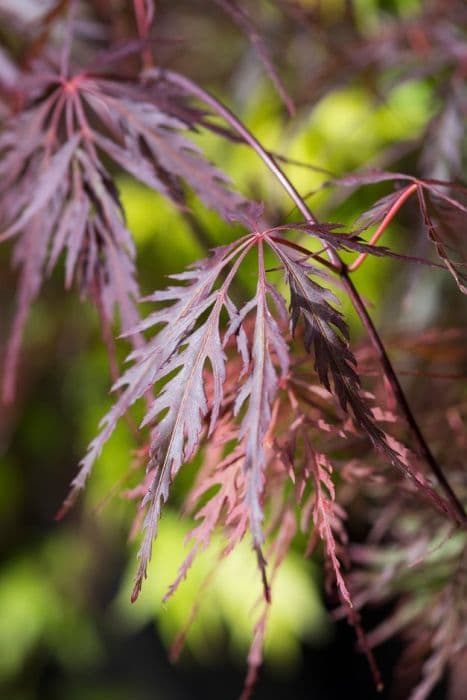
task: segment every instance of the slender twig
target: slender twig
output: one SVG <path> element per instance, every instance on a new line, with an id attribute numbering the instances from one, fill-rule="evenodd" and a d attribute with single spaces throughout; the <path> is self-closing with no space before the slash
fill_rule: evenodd
<path id="1" fill-rule="evenodd" d="M 267 149 L 268 154 L 272 156 L 276 161 L 280 161 L 287 165 L 302 168 L 325 175 L 331 178 L 338 178 L 337 173 L 318 165 L 290 157 L 273 150 Z M 211 121 L 208 116 L 200 117 L 199 124 L 216 134 L 222 136 L 235 143 L 243 144 L 244 140 L 236 133 L 227 127 L 221 126 Z"/>
<path id="2" fill-rule="evenodd" d="M 270 169 L 307 221 L 312 224 L 318 224 L 317 220 L 305 203 L 287 176 L 276 162 L 273 156 L 266 151 L 262 145 L 244 124 L 224 105 L 212 95 L 186 77 L 172 71 L 160 70 L 153 71 L 154 73 L 166 78 L 171 82 L 178 85 L 210 106 L 229 123 L 232 128 L 242 137 L 243 141 L 250 145 Z M 329 258 L 337 271 L 343 270 L 344 265 L 338 256 L 323 239 Z"/>
<path id="3" fill-rule="evenodd" d="M 376 231 L 368 242 L 373 245 L 380 239 L 389 224 L 405 202 L 418 188 L 418 184 L 414 183 L 403 190 L 399 198 L 394 203 Z M 368 253 L 361 253 L 352 264 L 348 265 L 348 272 L 353 272 L 361 266 L 368 256 Z"/>
<path id="4" fill-rule="evenodd" d="M 150 30 L 152 18 L 148 14 L 145 1 L 143 0 L 133 0 L 134 12 L 135 15 L 137 28 L 140 39 L 145 40 L 148 38 Z M 150 47 L 146 46 L 142 51 L 142 58 L 143 68 L 146 69 L 152 68 L 154 64 L 152 52 Z"/>
<path id="5" fill-rule="evenodd" d="M 293 249 L 303 254 L 304 259 L 312 258 L 319 263 L 325 267 L 333 271 L 335 270 L 334 265 L 323 258 L 317 253 L 315 253 L 302 246 L 298 244 L 282 238 L 273 235 L 269 237 L 279 244 Z"/>
<path id="6" fill-rule="evenodd" d="M 64 36 L 60 59 L 60 72 L 62 79 L 68 77 L 71 49 L 73 41 L 74 27 L 76 8 L 76 0 L 70 0 L 67 19 L 66 20 Z"/>
<path id="7" fill-rule="evenodd" d="M 399 407 L 413 433 L 421 454 L 436 477 L 454 511 L 460 524 L 467 524 L 467 517 L 462 504 L 451 487 L 441 467 L 434 456 L 418 424 L 377 330 L 362 300 L 349 275 L 348 269 L 335 250 L 326 245 L 326 251 L 336 273 L 341 277 L 342 283 L 362 323 L 379 358 L 385 375 L 391 387 Z M 224 105 L 212 95 L 183 75 L 170 71 L 159 70 L 154 73 L 177 85 L 183 90 L 199 99 L 209 106 L 229 124 L 259 156 L 271 171 L 307 221 L 314 223 L 318 223 L 314 215 L 287 176 L 273 158 L 244 124 Z"/>

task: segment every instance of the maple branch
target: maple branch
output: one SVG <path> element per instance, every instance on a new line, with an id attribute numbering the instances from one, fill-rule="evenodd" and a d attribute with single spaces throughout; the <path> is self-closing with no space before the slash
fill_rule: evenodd
<path id="1" fill-rule="evenodd" d="M 60 69 L 61 77 L 64 78 L 68 77 L 71 51 L 74 35 L 74 27 L 76 12 L 76 0 L 71 0 L 69 4 L 68 14 L 66 20 L 63 43 L 61 51 L 60 62 Z"/>
<path id="2" fill-rule="evenodd" d="M 379 334 L 367 310 L 359 293 L 350 277 L 348 268 L 335 251 L 325 244 L 327 253 L 335 271 L 341 278 L 343 284 L 378 356 L 399 407 L 415 438 L 421 454 L 436 477 L 454 511 L 459 524 L 467 525 L 467 516 L 463 506 L 450 485 L 440 465 L 434 456 L 416 420 Z M 152 74 L 167 79 L 209 106 L 230 125 L 257 154 L 271 171 L 307 221 L 318 223 L 316 218 L 285 173 L 246 126 L 237 118 L 233 112 L 210 93 L 184 76 L 175 72 L 156 69 Z"/>
<path id="3" fill-rule="evenodd" d="M 148 14 L 145 4 L 145 0 L 133 0 L 134 11 L 137 28 L 140 39 L 147 40 L 150 32 L 151 18 Z M 148 69 L 153 67 L 154 63 L 151 48 L 147 45 L 142 51 L 142 55 L 143 69 Z"/>
<path id="4" fill-rule="evenodd" d="M 161 69 L 157 69 L 151 72 L 157 77 L 165 78 L 174 84 L 179 85 L 182 89 L 196 97 L 211 107 L 219 115 L 237 132 L 244 142 L 250 146 L 264 162 L 296 205 L 299 210 L 307 221 L 313 224 L 318 224 L 317 220 L 292 183 L 273 157 L 262 145 L 246 126 L 234 115 L 232 111 L 211 94 L 184 76 L 175 72 Z M 323 240 L 326 251 L 335 271 L 341 274 L 344 270 L 345 266 L 333 249 Z"/>
<path id="5" fill-rule="evenodd" d="M 376 231 L 370 239 L 369 244 L 373 245 L 380 239 L 389 224 L 405 202 L 418 188 L 418 184 L 414 183 L 403 190 L 402 194 L 394 203 Z M 368 256 L 368 253 L 362 253 L 355 259 L 356 260 L 347 267 L 349 273 L 353 272 L 361 266 Z"/>

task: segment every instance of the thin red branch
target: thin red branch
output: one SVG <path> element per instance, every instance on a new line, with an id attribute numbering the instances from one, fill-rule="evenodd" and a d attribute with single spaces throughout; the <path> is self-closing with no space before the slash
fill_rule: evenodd
<path id="1" fill-rule="evenodd" d="M 280 245 L 286 246 L 295 250 L 303 254 L 306 259 L 311 258 L 317 261 L 324 266 L 333 271 L 335 270 L 334 265 L 323 258 L 317 253 L 315 253 L 302 246 L 298 244 L 285 239 L 274 236 L 269 237 Z"/>
<path id="2" fill-rule="evenodd" d="M 412 193 L 417 192 L 418 184 L 414 183 L 403 190 L 400 196 L 392 206 L 378 228 L 370 239 L 369 243 L 373 245 L 377 243 L 396 214 L 405 202 L 411 195 Z M 368 256 L 368 253 L 361 253 L 352 264 L 348 265 L 348 272 L 353 272 L 361 266 Z"/>

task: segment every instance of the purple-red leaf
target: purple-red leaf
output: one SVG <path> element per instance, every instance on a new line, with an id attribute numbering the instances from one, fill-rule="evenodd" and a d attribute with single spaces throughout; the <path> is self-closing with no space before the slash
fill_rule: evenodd
<path id="1" fill-rule="evenodd" d="M 464 208 L 461 203 L 441 195 L 436 191 L 436 200 L 427 201 L 423 188 L 418 188 L 418 195 L 420 206 L 424 221 L 430 240 L 434 243 L 437 253 L 456 281 L 460 291 L 467 295 L 467 238 L 465 234 L 465 219 Z M 430 211 L 430 204 L 433 211 L 433 216 Z"/>
<path id="2" fill-rule="evenodd" d="M 262 247 L 260 247 L 259 276 L 255 298 L 256 314 L 253 340 L 251 372 L 238 393 L 234 409 L 236 415 L 248 399 L 248 405 L 240 427 L 239 438 L 244 439 L 245 457 L 243 468 L 247 476 L 246 498 L 250 515 L 250 523 L 255 546 L 260 546 L 264 539 L 261 526 L 263 517 L 260 499 L 263 488 L 264 470 L 266 462 L 266 450 L 265 439 L 271 425 L 272 407 L 278 388 L 278 380 L 271 353 L 276 355 L 280 364 L 282 377 L 286 377 L 288 370 L 288 349 L 282 337 L 280 330 L 267 305 L 268 286 L 262 256 Z"/>

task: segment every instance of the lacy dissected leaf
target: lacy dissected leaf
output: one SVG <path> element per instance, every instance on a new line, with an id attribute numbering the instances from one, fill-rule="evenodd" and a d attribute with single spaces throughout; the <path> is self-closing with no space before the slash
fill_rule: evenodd
<path id="1" fill-rule="evenodd" d="M 466 189 L 464 185 L 435 180 L 421 180 L 398 173 L 379 171 L 371 171 L 367 173 L 357 173 L 330 181 L 325 185 L 361 186 L 391 180 L 395 182 L 406 181 L 412 182 L 411 188 L 416 189 L 422 216 L 430 238 L 434 244 L 439 257 L 452 274 L 462 292 L 467 294 L 467 246 L 465 238 L 462 233 L 467 212 L 467 206 L 459 199 L 452 197 L 446 191 L 450 189 L 458 189 L 465 195 Z M 357 223 L 366 227 L 381 223 L 404 193 L 404 190 L 394 192 L 377 200 L 370 209 L 360 216 Z M 372 254 L 378 254 L 376 249 Z"/>
<path id="2" fill-rule="evenodd" d="M 348 345 L 348 329 L 342 314 L 331 304 L 337 304 L 338 300 L 331 291 L 318 284 L 310 277 L 324 274 L 298 257 L 296 252 L 274 242 L 272 247 L 283 264 L 291 294 L 291 317 L 292 331 L 296 330 L 299 320 L 303 319 L 304 329 L 304 344 L 307 351 L 313 350 L 315 359 L 315 368 L 322 383 L 329 391 L 335 391 L 342 408 L 351 411 L 358 424 L 367 432 L 375 444 L 384 443 L 382 431 L 373 423 L 367 402 L 360 396 L 360 381 L 355 368 L 356 361 Z"/>
<path id="3" fill-rule="evenodd" d="M 0 209 L 5 219 L 14 221 L 0 236 L 1 240 L 21 235 L 16 243 L 13 256 L 13 262 L 22 268 L 18 285 L 17 309 L 6 351 L 3 384 L 3 396 L 5 401 L 9 401 L 13 398 L 18 352 L 29 308 L 40 290 L 44 269 L 48 256 L 49 246 L 67 196 L 67 182 L 66 177 L 73 154 L 78 145 L 79 138 L 75 138 L 64 146 L 47 160 L 46 155 L 32 157 L 30 168 L 30 176 L 35 184 L 32 196 L 20 185 L 17 198 L 11 196 L 11 190 L 0 187 Z M 11 166 L 10 174 L 6 169 L 4 184 L 6 188 L 14 186 L 14 176 L 28 165 L 29 157 L 37 146 L 37 135 L 31 135 L 30 141 L 18 146 L 18 152 L 15 152 L 15 144 L 10 142 L 9 138 L 3 138 L 0 145 L 4 159 L 1 166 Z M 33 133 L 35 124 L 39 121 L 37 113 L 33 113 Z"/>
<path id="4" fill-rule="evenodd" d="M 85 72 L 65 79 L 50 66 L 30 78 L 31 88 L 25 94 L 32 106 L 8 121 L 0 134 L 0 212 L 4 228 L 0 232 L 0 242 L 15 237 L 27 236 L 29 242 L 16 253 L 16 260 L 25 268 L 29 252 L 35 257 L 20 281 L 18 312 L 7 354 L 4 396 L 11 400 L 18 350 L 29 306 L 39 291 L 45 271 L 51 272 L 62 253 L 66 253 L 66 288 L 70 287 L 74 277 L 78 277 L 81 290 L 95 299 L 106 335 L 117 308 L 124 333 L 137 323 L 138 317 L 135 302 L 139 292 L 134 275 L 134 244 L 126 228 L 117 190 L 109 173 L 99 157 L 103 154 L 136 178 L 180 204 L 184 203 L 183 182 L 190 186 L 205 204 L 215 209 L 227 219 L 249 220 L 258 214 L 258 208 L 230 189 L 229 180 L 204 158 L 201 152 L 182 134 L 188 130 L 187 123 L 167 114 L 145 98 L 145 92 L 140 86 L 124 88 L 117 80 L 93 79 Z M 131 341 L 136 347 L 140 342 L 139 335 L 132 335 Z M 33 242 L 27 230 L 31 227 L 35 232 Z"/>
<path id="5" fill-rule="evenodd" d="M 307 554 L 311 554 L 316 538 L 315 532 L 324 544 L 325 550 L 341 597 L 348 606 L 352 607 L 351 597 L 341 570 L 341 560 L 342 550 L 347 542 L 347 538 L 343 522 L 345 514 L 341 507 L 337 504 L 334 484 L 332 478 L 333 468 L 324 454 L 315 454 L 306 433 L 304 439 L 306 464 L 305 471 L 313 481 L 314 491 L 305 505 L 302 514 L 302 528 L 306 528 L 311 515 L 314 528 L 308 543 Z"/>
<path id="6" fill-rule="evenodd" d="M 348 329 L 342 314 L 334 306 L 338 301 L 331 291 L 323 287 L 311 279 L 311 275 L 323 277 L 323 273 L 297 256 L 297 252 L 269 237 L 268 242 L 282 263 L 290 289 L 291 324 L 293 333 L 301 319 L 303 326 L 303 338 L 305 349 L 309 352 L 313 351 L 315 369 L 321 382 L 327 390 L 336 396 L 343 410 L 351 413 L 356 423 L 367 435 L 376 449 L 382 453 L 403 473 L 441 510 L 456 519 L 455 515 L 447 502 L 441 498 L 405 456 L 399 452 L 400 443 L 387 435 L 376 423 L 369 403 L 363 396 L 360 389 L 360 379 L 356 369 L 356 360 L 348 344 Z"/>
<path id="7" fill-rule="evenodd" d="M 115 97 L 100 90 L 90 82 L 83 90 L 83 98 L 109 132 L 113 139 L 94 131 L 93 136 L 98 146 L 110 156 L 116 163 L 145 184 L 171 198 L 178 203 L 184 202 L 181 185 L 184 181 L 199 197 L 205 205 L 215 210 L 228 221 L 249 218 L 248 210 L 253 206 L 239 194 L 230 188 L 230 180 L 203 157 L 202 151 L 186 138 L 187 127 L 184 122 L 161 111 L 152 103 Z"/>
<path id="8" fill-rule="evenodd" d="M 73 482 L 73 489 L 68 500 L 68 505 L 76 494 L 76 490 L 82 488 L 95 460 L 99 455 L 104 444 L 112 433 L 120 417 L 140 398 L 150 390 L 159 379 L 167 374 L 165 367 L 169 361 L 177 362 L 177 352 L 189 337 L 199 317 L 215 303 L 216 292 L 214 286 L 220 274 L 237 253 L 237 243 L 228 246 L 217 248 L 210 257 L 199 262 L 190 269 L 177 275 L 172 275 L 171 279 L 186 284 L 178 284 L 156 292 L 144 300 L 163 304 L 172 303 L 153 312 L 133 330 L 138 332 L 154 327 L 158 328 L 157 335 L 142 347 L 133 351 L 128 359 L 134 362 L 126 371 L 114 386 L 115 390 L 123 390 L 115 405 L 100 423 L 101 431 L 91 444 L 88 453 L 82 462 L 80 472 Z M 210 328 L 211 332 L 216 332 L 214 328 Z"/>
<path id="9" fill-rule="evenodd" d="M 70 225 L 67 241 L 68 254 L 66 262 L 67 283 L 70 285 L 74 267 L 73 262 L 76 256 L 79 261 L 80 283 L 85 292 L 92 288 L 93 280 L 97 283 L 99 296 L 102 302 L 105 315 L 109 319 L 113 319 L 115 308 L 119 311 L 121 328 L 125 332 L 134 327 L 139 318 L 135 303 L 139 296 L 139 289 L 136 281 L 134 264 L 135 250 L 132 237 L 125 224 L 119 197 L 108 174 L 100 164 L 97 164 L 82 150 L 79 154 L 79 160 L 82 170 L 83 190 L 87 195 L 92 212 L 88 219 L 85 235 L 88 239 L 81 242 L 81 250 L 77 253 L 78 238 Z M 134 337 L 136 347 L 141 343 L 138 335 Z M 79 201 L 79 197 L 74 197 L 75 201 Z"/>
<path id="10" fill-rule="evenodd" d="M 311 410 L 304 396 L 296 393 L 297 385 L 293 379 L 298 367 L 291 367 L 288 396 L 291 415 L 287 420 L 290 426 L 281 445 L 276 444 L 277 455 L 294 484 L 292 502 L 300 507 L 300 526 L 307 539 L 306 556 L 310 556 L 320 540 L 323 544 L 330 575 L 331 589 L 336 584 L 341 598 L 350 609 L 352 607 L 351 596 L 341 570 L 341 561 L 349 559 L 346 553 L 347 537 L 344 523 L 346 516 L 345 512 L 336 500 L 336 491 L 333 479 L 333 466 L 324 453 L 315 451 L 314 443 L 322 429 L 321 421 L 316 419 L 322 411 L 315 407 Z M 285 508 L 280 507 L 280 523 Z M 340 437 L 346 438 L 345 432 Z"/>
<path id="11" fill-rule="evenodd" d="M 50 158 L 45 154 L 38 173 L 39 177 L 28 203 L 22 210 L 15 212 L 16 216 L 15 220 L 2 234 L 2 240 L 12 237 L 21 231 L 39 211 L 43 212 L 51 200 L 56 198 L 57 191 L 62 190 L 61 195 L 63 199 L 67 193 L 63 191 L 63 184 L 67 177 L 71 159 L 77 148 L 80 138 L 78 134 L 67 142 Z"/>
<path id="12" fill-rule="evenodd" d="M 461 203 L 445 195 L 437 189 L 430 191 L 431 196 L 429 202 L 423 189 L 419 187 L 417 191 L 421 210 L 428 234 L 435 246 L 437 253 L 456 281 L 459 288 L 463 293 L 467 295 L 467 238 L 465 234 L 465 225 L 467 210 Z"/>
<path id="13" fill-rule="evenodd" d="M 141 426 L 152 427 L 149 471 L 155 475 L 143 499 L 142 508 L 146 509 L 143 541 L 139 553 L 140 563 L 132 597 L 137 597 L 143 581 L 157 529 L 161 506 L 167 500 L 171 483 L 180 468 L 196 454 L 204 434 L 211 435 L 216 428 L 224 398 L 224 384 L 226 376 L 225 344 L 235 339 L 244 374 L 248 370 L 248 375 L 240 387 L 232 409 L 237 425 L 234 438 L 240 451 L 239 466 L 246 486 L 241 490 L 239 477 L 235 478 L 236 488 L 245 494 L 228 512 L 227 524 L 234 522 L 240 537 L 249 522 L 260 566 L 264 573 L 264 562 L 258 550 L 263 538 L 261 530 L 262 511 L 260 502 L 267 456 L 267 436 L 272 420 L 272 405 L 278 390 L 277 363 L 284 378 L 288 370 L 288 351 L 279 326 L 268 305 L 269 295 L 279 316 L 286 316 L 285 304 L 279 294 L 267 284 L 262 249 L 259 245 L 259 279 L 255 297 L 238 310 L 228 295 L 228 289 L 244 257 L 257 242 L 253 234 L 230 245 L 215 249 L 212 255 L 181 274 L 171 276 L 178 283 L 152 295 L 149 299 L 162 305 L 135 328 L 136 332 L 155 326 L 157 332 L 154 338 L 129 356 L 134 363 L 113 388 L 123 390 L 115 405 L 101 423 L 101 432 L 91 444 L 64 507 L 69 507 L 82 487 L 104 443 L 114 430 L 117 421 L 133 403 L 155 385 L 158 390 L 147 411 Z M 201 514 L 203 521 L 193 538 L 206 545 L 225 499 L 223 490 Z M 254 313 L 254 327 L 250 357 L 244 325 L 246 317 Z M 228 319 L 225 329 L 221 331 L 221 313 L 224 309 Z M 220 476 L 216 473 L 213 477 L 216 483 Z M 189 555 L 187 567 L 193 556 Z"/>
<path id="14" fill-rule="evenodd" d="M 167 500 L 171 482 L 182 465 L 190 460 L 198 447 L 204 424 L 203 420 L 209 409 L 203 381 L 205 365 L 209 362 L 213 372 L 215 391 L 212 400 L 211 410 L 213 418 L 219 409 L 225 373 L 224 365 L 225 361 L 219 330 L 219 317 L 221 304 L 216 304 L 207 320 L 186 339 L 186 345 L 169 359 L 162 371 L 165 375 L 177 371 L 176 375 L 170 379 L 153 402 L 142 424 L 153 423 L 161 413 L 166 413 L 158 422 L 152 433 L 151 440 L 151 464 L 155 469 L 155 478 L 143 500 L 143 506 L 148 506 L 143 528 L 145 532 L 139 555 L 140 563 L 135 585 L 135 592 L 139 590 L 142 580 L 146 573 L 146 567 L 151 555 L 152 542 L 156 536 L 161 504 Z M 208 303 L 213 303 L 213 298 L 208 298 Z"/>
<path id="15" fill-rule="evenodd" d="M 247 239 L 215 250 L 212 256 L 183 273 L 171 277 L 179 283 L 151 296 L 151 301 L 164 304 L 137 327 L 136 332 L 154 326 L 159 329 L 156 336 L 143 347 L 134 351 L 130 358 L 135 362 L 114 387 L 125 388 L 109 414 L 103 419 L 101 433 L 91 444 L 65 506 L 70 505 L 84 484 L 88 474 L 104 443 L 113 431 L 116 422 L 138 398 L 160 381 L 163 385 L 149 407 L 141 426 L 152 425 L 150 462 L 148 468 L 154 471 L 154 479 L 143 500 L 143 507 L 148 507 L 144 523 L 145 534 L 140 551 L 140 563 L 134 593 L 136 597 L 143 580 L 157 528 L 161 504 L 167 500 L 170 484 L 182 465 L 189 461 L 198 449 L 206 418 L 209 412 L 209 432 L 215 429 L 222 401 L 225 375 L 225 356 L 220 327 L 221 311 L 225 309 L 230 319 L 225 334 L 230 335 L 238 331 L 241 320 L 227 293 L 237 268 L 252 245 Z M 226 266 L 235 261 L 220 288 L 215 288 L 215 284 Z M 206 392 L 206 375 L 208 371 L 212 379 L 209 397 Z"/>
<path id="16" fill-rule="evenodd" d="M 171 481 L 182 464 L 191 459 L 198 447 L 203 427 L 203 419 L 210 410 L 209 432 L 213 430 L 216 424 L 223 396 L 223 385 L 225 377 L 225 358 L 219 333 L 220 312 L 225 302 L 225 295 L 236 267 L 234 266 L 220 289 L 206 299 L 207 306 L 214 304 L 207 320 L 186 338 L 186 347 L 164 365 L 163 372 L 168 373 L 182 365 L 182 369 L 166 386 L 154 402 L 143 423 L 151 422 L 166 408 L 167 412 L 151 434 L 153 444 L 151 462 L 157 465 L 156 479 L 142 502 L 148 507 L 144 525 L 145 533 L 140 552 L 140 564 L 135 583 L 134 596 L 139 592 L 151 552 L 152 543 L 157 531 L 161 503 L 167 500 Z M 260 567 L 264 570 L 264 563 L 259 551 L 263 538 L 261 530 L 262 510 L 260 503 L 266 461 L 264 441 L 271 424 L 271 407 L 277 391 L 277 377 L 271 355 L 273 351 L 281 366 L 282 375 L 286 375 L 288 364 L 287 348 L 267 305 L 266 295 L 268 291 L 260 248 L 259 280 L 256 297 L 238 313 L 232 313 L 231 302 L 225 305 L 231 319 L 226 338 L 236 332 L 245 317 L 253 307 L 256 311 L 253 341 L 251 372 L 238 393 L 233 414 L 237 415 L 246 401 L 249 401 L 236 438 L 243 450 L 242 469 L 246 480 L 244 501 L 229 514 L 230 521 L 239 517 L 243 526 L 239 529 L 244 532 L 246 514 L 249 519 L 254 545 L 258 552 Z M 209 361 L 213 379 L 213 388 L 209 407 L 205 393 L 203 371 L 207 359 Z M 236 260 L 237 266 L 245 254 Z"/>
<path id="17" fill-rule="evenodd" d="M 18 120 L 12 118 L 0 135 L 0 209 L 4 226 L 8 221 L 12 223 L 0 232 L 0 241 L 13 237 L 26 226 L 36 213 L 45 209 L 52 198 L 55 198 L 58 189 L 63 187 L 72 157 L 78 146 L 80 139 L 78 134 L 53 152 L 44 141 L 45 121 L 54 101 L 51 97 L 37 108 L 24 112 Z"/>
<path id="18" fill-rule="evenodd" d="M 174 594 L 181 582 L 186 576 L 200 548 L 205 548 L 209 545 L 214 531 L 222 522 L 228 529 L 228 545 L 229 551 L 233 550 L 246 532 L 248 525 L 248 512 L 245 506 L 245 474 L 242 468 L 244 457 L 243 448 L 238 446 L 222 460 L 218 460 L 209 474 L 204 474 L 202 479 L 197 479 L 197 484 L 190 494 L 190 501 L 194 504 L 204 497 L 214 486 L 217 490 L 196 513 L 195 517 L 199 524 L 187 535 L 187 540 L 194 542 L 192 549 L 183 562 L 179 569 L 177 577 L 170 587 L 164 599 L 166 600 Z M 226 426 L 221 425 L 221 431 Z M 223 436 L 222 442 L 226 441 Z"/>
<path id="19" fill-rule="evenodd" d="M 395 675 L 409 668 L 416 687 L 407 696 L 414 700 L 427 700 L 436 685 L 449 670 L 462 665 L 467 643 L 466 627 L 467 617 L 466 592 L 467 582 L 465 573 L 466 551 L 465 531 L 453 532 L 452 526 L 441 523 L 429 512 L 424 512 L 419 503 L 407 499 L 407 493 L 403 487 L 397 501 L 385 502 L 381 497 L 383 490 L 377 496 L 378 527 L 373 530 L 367 544 L 351 546 L 351 553 L 354 564 L 351 580 L 354 601 L 360 608 L 367 604 L 380 605 L 397 599 L 398 603 L 393 612 L 368 635 L 370 646 L 377 646 L 396 634 L 408 638 L 408 643 L 401 656 Z"/>
<path id="20" fill-rule="evenodd" d="M 38 294 L 42 280 L 43 269 L 46 257 L 48 244 L 57 218 L 61 195 L 54 199 L 53 205 L 49 207 L 47 220 L 45 221 L 39 216 L 33 216 L 23 237 L 17 243 L 14 253 L 14 263 L 22 268 L 18 283 L 17 302 L 17 307 L 6 349 L 3 379 L 3 398 L 5 402 L 10 402 L 14 395 L 19 349 L 30 306 Z"/>
<path id="21" fill-rule="evenodd" d="M 449 586 L 439 598 L 430 615 L 431 631 L 430 648 L 421 671 L 421 678 L 409 696 L 409 700 L 428 700 L 435 687 L 442 679 L 450 664 L 454 661 L 461 651 L 467 649 L 467 635 L 465 631 L 466 616 L 465 593 L 465 584 L 459 590 L 459 586 Z"/>
<path id="22" fill-rule="evenodd" d="M 94 161 L 78 133 L 52 151 L 51 144 L 38 142 L 50 104 L 30 111 L 11 132 L 6 131 L 0 145 L 3 150 L 6 185 L 7 189 L 0 190 L 0 207 L 10 225 L 0 234 L 0 239 L 17 238 L 13 261 L 23 269 L 19 281 L 17 311 L 6 355 L 4 377 L 4 399 L 11 400 L 13 395 L 18 352 L 29 308 L 39 291 L 46 273 L 50 274 L 61 254 L 65 253 L 65 284 L 68 289 L 76 276 L 82 291 L 96 300 L 107 322 L 111 321 L 118 308 L 122 328 L 126 330 L 134 326 L 138 319 L 135 302 L 140 293 L 134 276 L 134 245 L 124 223 L 119 200 L 105 169 Z M 25 140 L 13 140 L 12 135 L 19 136 L 25 131 Z M 17 196 L 11 198 L 11 188 L 17 185 Z"/>
<path id="23" fill-rule="evenodd" d="M 247 476 L 246 498 L 250 514 L 250 521 L 254 544 L 259 547 L 263 540 L 261 522 L 263 517 L 260 498 L 263 488 L 264 470 L 266 462 L 266 437 L 271 424 L 271 412 L 278 386 L 278 380 L 272 356 L 272 352 L 277 356 L 281 369 L 281 376 L 286 377 L 288 370 L 288 349 L 279 328 L 268 307 L 267 300 L 267 293 L 275 294 L 273 289 L 266 282 L 264 269 L 260 271 L 255 300 L 256 313 L 252 352 L 252 365 L 251 372 L 241 388 L 236 400 L 234 411 L 237 415 L 248 399 L 248 405 L 241 424 L 239 437 L 244 440 L 245 450 L 244 470 Z"/>

